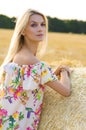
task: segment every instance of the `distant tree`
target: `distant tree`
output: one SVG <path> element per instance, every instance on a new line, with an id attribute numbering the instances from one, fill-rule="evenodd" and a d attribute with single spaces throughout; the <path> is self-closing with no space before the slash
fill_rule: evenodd
<path id="1" fill-rule="evenodd" d="M 86 33 L 86 22 L 82 21 L 74 20 L 67 20 L 65 21 L 67 26 L 66 25 L 68 32 L 77 33 Z"/>
<path id="2" fill-rule="evenodd" d="M 56 18 L 52 18 L 48 16 L 49 27 L 49 31 L 56 32 L 65 32 L 66 28 L 65 22 L 61 20 Z"/>
<path id="3" fill-rule="evenodd" d="M 81 32 L 85 34 L 86 34 L 86 22 L 81 21 L 80 23 L 81 25 Z"/>
<path id="4" fill-rule="evenodd" d="M 52 18 L 48 16 L 47 19 L 48 17 L 49 27 L 49 31 L 52 32 L 66 32 L 79 33 L 85 33 L 86 35 L 86 22 L 82 21 L 74 20 L 61 20 L 57 18 Z"/>
<path id="5" fill-rule="evenodd" d="M 0 15 L 0 28 L 4 28 L 13 29 L 15 25 L 14 19 L 15 21 L 16 18 L 15 17 L 11 18 L 10 18 L 4 15 Z"/>
<path id="6" fill-rule="evenodd" d="M 57 18 L 52 18 L 49 16 L 47 16 L 49 25 L 49 32 L 67 32 L 78 33 L 82 33 L 86 34 L 86 22 L 85 21 L 71 20 L 61 20 Z M 8 18 L 10 17 L 1 14 L 0 17 L 0 28 L 14 29 L 16 21 L 16 17 Z"/>
<path id="7" fill-rule="evenodd" d="M 68 28 L 71 32 L 76 33 L 80 33 L 81 31 L 80 30 L 80 26 L 78 21 L 76 20 L 71 20 L 69 21 L 68 22 Z"/>

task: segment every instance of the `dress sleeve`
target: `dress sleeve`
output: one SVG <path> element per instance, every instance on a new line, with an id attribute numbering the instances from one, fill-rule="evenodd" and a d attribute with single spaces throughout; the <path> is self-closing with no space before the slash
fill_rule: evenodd
<path id="1" fill-rule="evenodd" d="M 57 76 L 54 74 L 50 66 L 49 67 L 46 63 L 42 63 L 42 67 L 41 76 L 41 84 L 44 84 L 50 81 L 53 81 L 58 80 Z"/>

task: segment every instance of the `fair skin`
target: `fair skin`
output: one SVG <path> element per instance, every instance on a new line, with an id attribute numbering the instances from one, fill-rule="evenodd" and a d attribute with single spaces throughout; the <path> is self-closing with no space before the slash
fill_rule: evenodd
<path id="1" fill-rule="evenodd" d="M 18 65 L 27 64 L 34 64 L 40 61 L 36 58 L 37 49 L 40 42 L 44 40 L 45 35 L 46 31 L 46 27 L 45 22 L 42 16 L 37 14 L 33 14 L 35 15 L 30 16 L 30 19 L 26 28 L 22 33 L 23 36 L 24 34 L 24 41 L 25 39 L 24 45 L 20 51 L 16 54 L 13 60 L 13 62 L 17 63 Z M 57 80 L 52 82 L 50 81 L 45 84 L 47 85 L 64 96 L 69 96 L 70 94 L 70 80 L 69 75 L 70 71 L 68 67 L 62 66 L 64 67 L 58 67 L 54 73 L 57 75 L 61 74 L 60 75 L 60 79 L 59 81 Z"/>
<path id="2" fill-rule="evenodd" d="M 45 26 L 45 22 L 42 16 L 41 16 L 37 14 L 31 16 L 27 26 L 23 32 L 21 33 L 24 35 L 25 43 L 24 41 L 24 46 L 22 48 L 17 54 L 14 58 L 14 62 L 16 62 L 20 65 L 23 64 L 34 64 L 39 61 L 36 57 L 36 54 L 38 46 L 41 41 L 43 41 L 44 37 L 45 37 L 45 33 L 46 29 Z"/>

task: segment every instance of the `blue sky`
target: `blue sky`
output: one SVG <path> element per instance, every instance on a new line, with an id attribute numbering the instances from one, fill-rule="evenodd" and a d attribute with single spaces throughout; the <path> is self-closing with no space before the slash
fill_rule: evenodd
<path id="1" fill-rule="evenodd" d="M 10 17 L 14 16 L 18 16 L 21 15 L 22 12 L 28 8 L 30 8 L 37 9 L 37 10 L 42 12 L 43 13 L 48 16 L 55 17 L 56 17 L 60 19 L 73 19 L 82 20 L 86 21 L 86 0 L 0 0 L 0 14 L 4 14 L 10 16 Z"/>

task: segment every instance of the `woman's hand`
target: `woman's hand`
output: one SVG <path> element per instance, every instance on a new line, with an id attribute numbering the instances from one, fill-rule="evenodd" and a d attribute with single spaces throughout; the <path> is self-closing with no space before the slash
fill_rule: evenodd
<path id="1" fill-rule="evenodd" d="M 61 65 L 59 66 L 58 67 L 55 71 L 54 73 L 58 76 L 60 76 L 61 72 L 63 71 L 67 71 L 69 77 L 72 71 L 68 66 L 63 66 Z"/>

